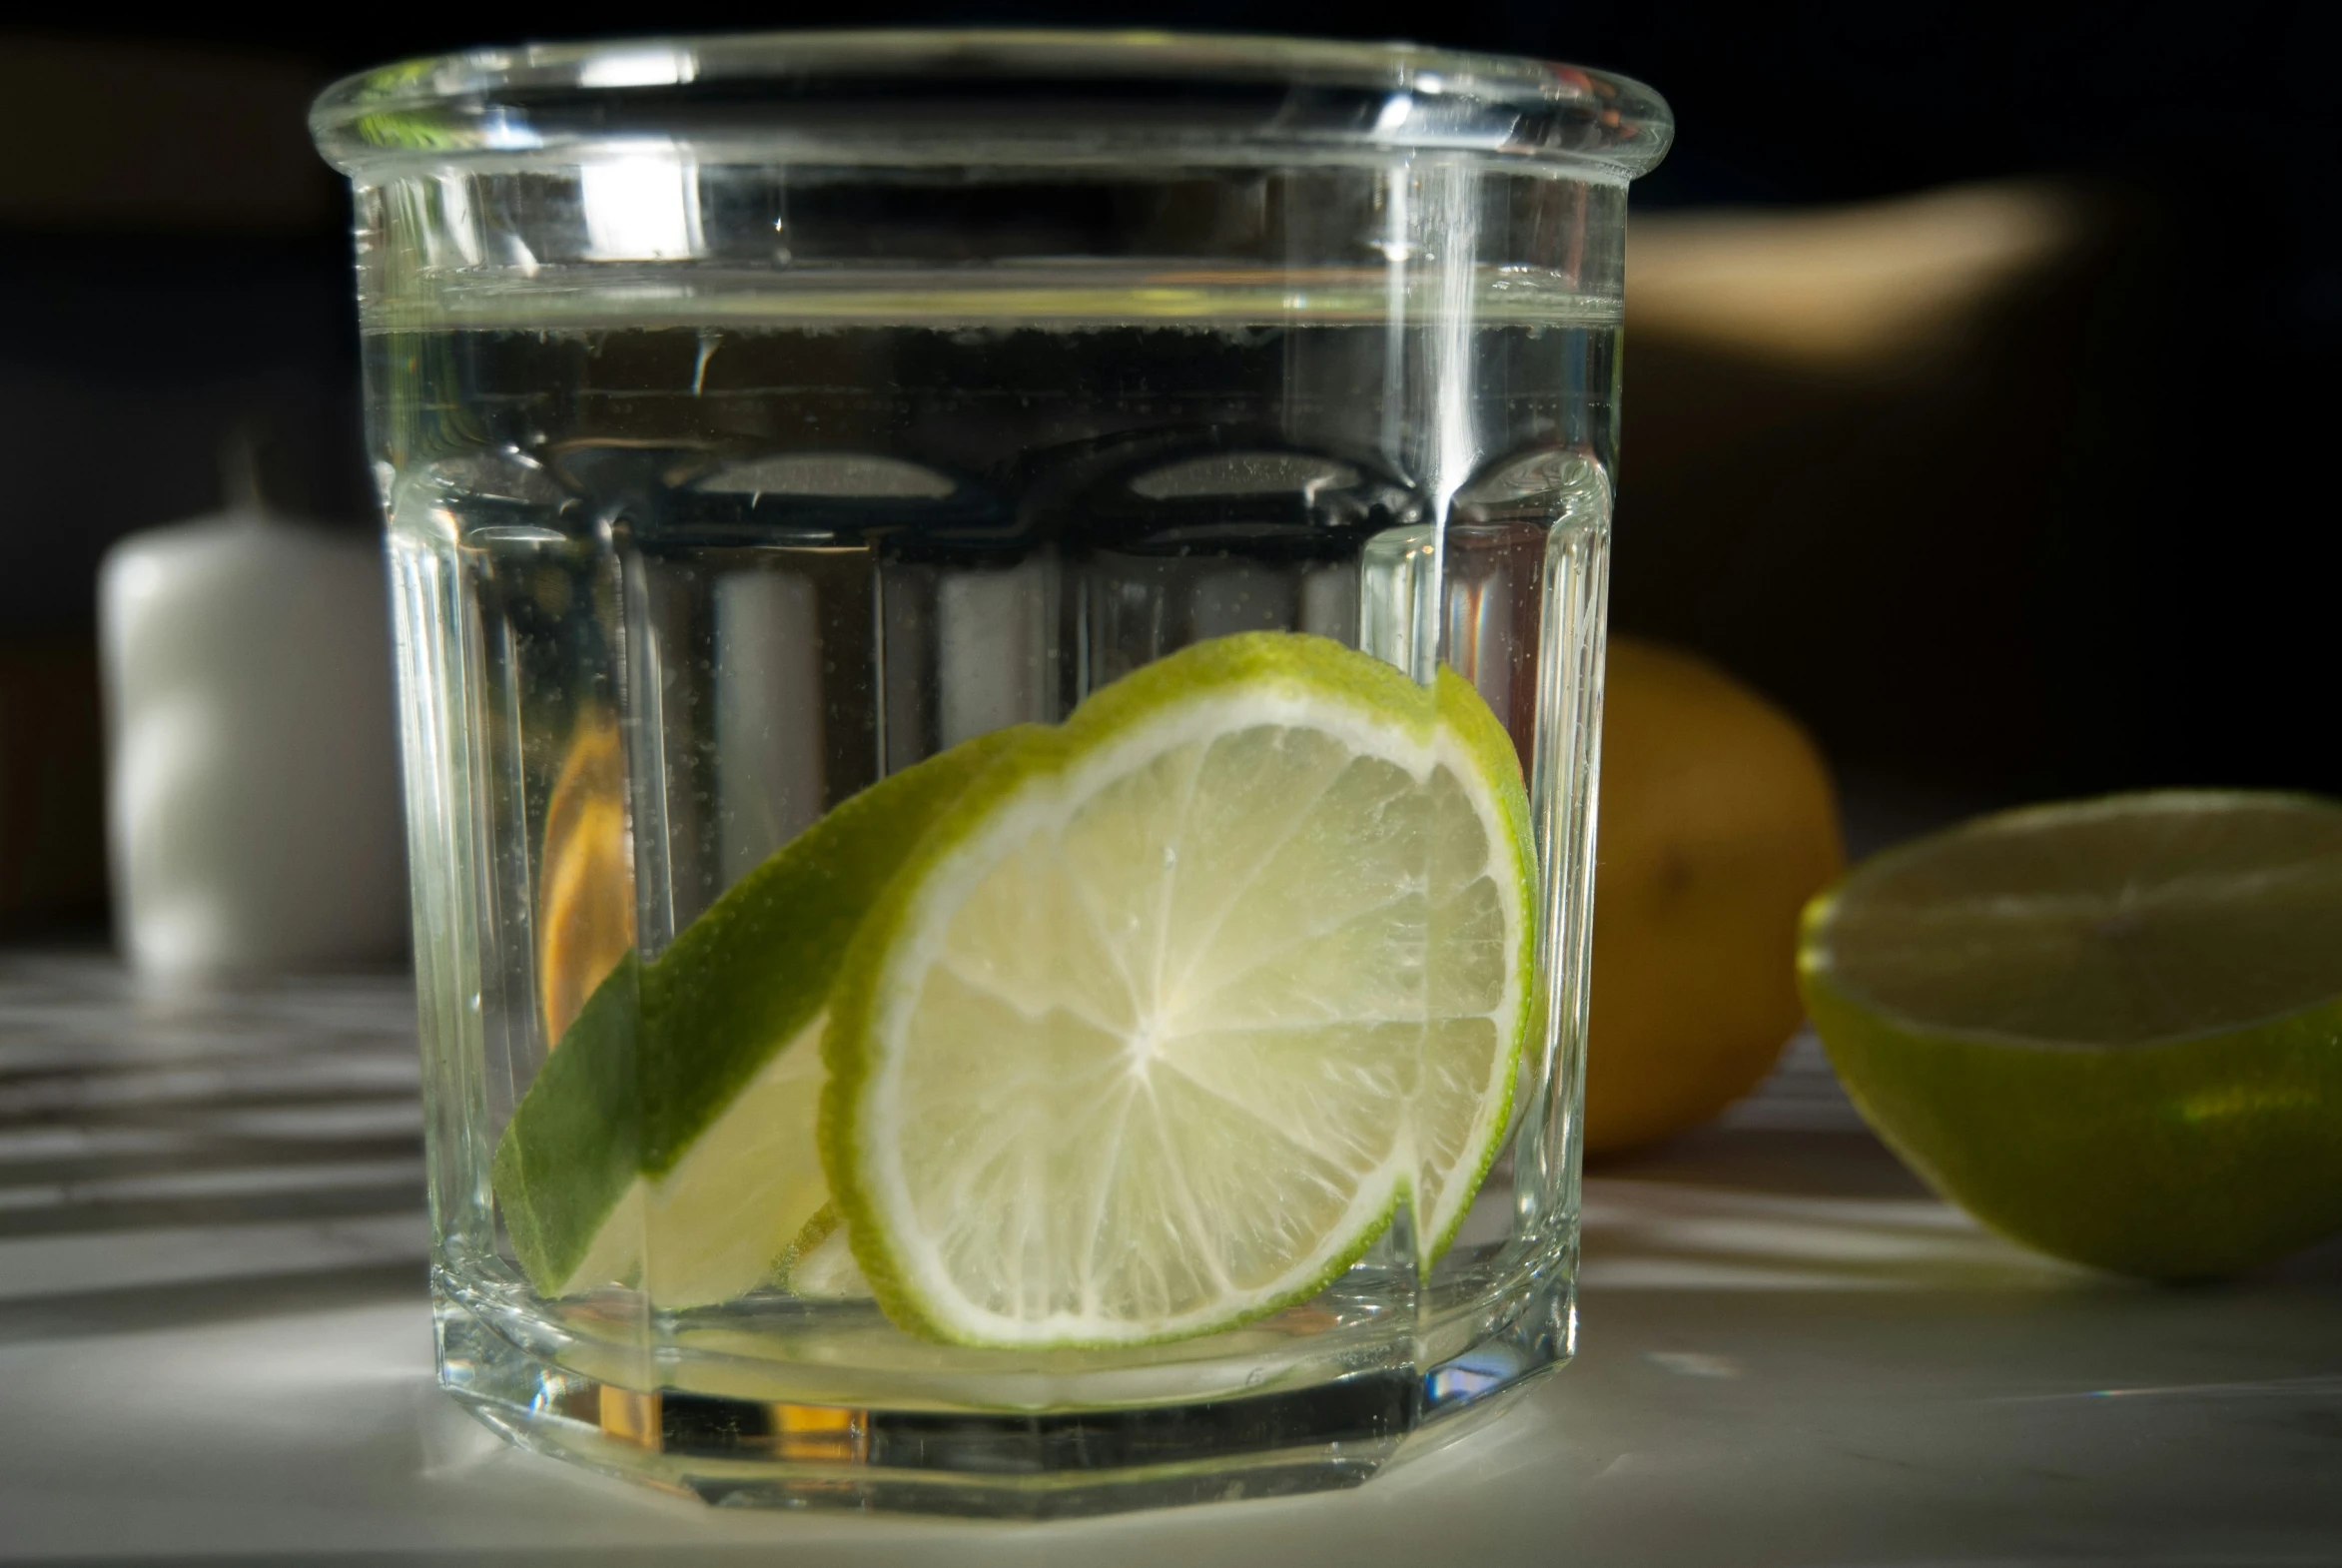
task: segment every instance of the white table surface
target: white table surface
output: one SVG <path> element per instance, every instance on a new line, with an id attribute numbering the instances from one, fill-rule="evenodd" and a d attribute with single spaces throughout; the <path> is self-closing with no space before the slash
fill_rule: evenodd
<path id="1" fill-rule="evenodd" d="M 2246 1282 L 2173 1291 L 2103 1280 L 2023 1254 L 1929 1196 L 1854 1120 L 1809 1041 L 1723 1125 L 1589 1176 L 1582 1354 L 1498 1421 L 1347 1492 L 1043 1525 L 714 1510 L 509 1450 L 437 1392 L 430 1377 L 410 1024 L 400 981 L 314 981 L 206 1000 L 140 998 L 99 956 L 0 955 L 0 1561 L 564 1564 L 1544 1563 L 1629 1564 L 2334 1563 L 2342 1560 L 2342 1244 L 2332 1243 Z"/>

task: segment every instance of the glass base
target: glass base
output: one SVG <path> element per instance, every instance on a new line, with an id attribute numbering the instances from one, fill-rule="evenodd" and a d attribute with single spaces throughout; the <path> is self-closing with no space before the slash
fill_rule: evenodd
<path id="1" fill-rule="evenodd" d="M 724 1506 L 819 1507 L 1019 1518 L 1067 1517 L 1357 1486 L 1388 1464 L 1442 1445 L 1510 1405 L 1518 1392 L 1568 1359 L 1575 1342 L 1575 1311 L 1567 1276 L 1538 1282 L 1464 1350 L 1427 1367 L 1396 1353 L 1381 1365 L 1302 1388 L 1182 1403 L 1048 1412 L 912 1409 L 764 1402 L 666 1390 L 643 1392 L 581 1374 L 523 1348 L 443 1288 L 434 1292 L 440 1380 L 477 1418 L 523 1448 Z"/>

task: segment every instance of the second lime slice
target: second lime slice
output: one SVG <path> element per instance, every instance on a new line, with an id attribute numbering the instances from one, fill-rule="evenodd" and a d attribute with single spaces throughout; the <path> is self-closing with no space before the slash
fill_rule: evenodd
<path id="1" fill-rule="evenodd" d="M 661 1307 L 682 1308 L 729 1300 L 756 1286 L 827 1197 L 814 1131 L 824 1075 L 818 1044 L 831 980 L 864 912 L 940 810 L 1031 730 L 1020 726 L 983 735 L 886 779 L 844 802 L 731 888 L 651 963 L 627 956 L 585 1004 L 521 1100 L 494 1153 L 493 1182 L 516 1258 L 542 1293 L 564 1296 L 631 1279 Z"/>

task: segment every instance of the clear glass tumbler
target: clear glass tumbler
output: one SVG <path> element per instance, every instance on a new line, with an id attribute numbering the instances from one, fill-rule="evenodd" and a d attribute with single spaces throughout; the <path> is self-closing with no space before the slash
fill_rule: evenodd
<path id="1" fill-rule="evenodd" d="M 1627 182 L 1662 156 L 1668 112 L 1643 86 L 1570 67 L 1391 46 L 1024 32 L 752 36 L 474 53 L 368 72 L 320 99 L 317 139 L 355 184 L 370 419 L 393 567 L 443 1384 L 516 1442 L 716 1500 L 1046 1515 L 1350 1484 L 1561 1363 L 1573 1348 L 1580 1081 Z"/>

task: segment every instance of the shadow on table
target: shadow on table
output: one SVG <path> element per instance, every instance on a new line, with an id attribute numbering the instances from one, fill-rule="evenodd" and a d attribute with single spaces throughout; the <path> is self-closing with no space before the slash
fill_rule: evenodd
<path id="1" fill-rule="evenodd" d="M 1868 1130 L 1754 1128 L 1707 1126 L 1656 1148 L 1622 1156 L 1600 1157 L 1587 1162 L 1587 1178 L 1737 1188 L 1781 1194 L 1892 1200 L 1933 1199 L 1932 1191 Z"/>
<path id="2" fill-rule="evenodd" d="M 412 1302 L 418 1325 L 427 1313 L 425 1269 L 419 1261 L 358 1263 L 345 1267 L 76 1291 L 0 1302 L 0 1342 L 174 1329 L 233 1321 L 260 1315 L 310 1313 L 395 1300 Z"/>
<path id="3" fill-rule="evenodd" d="M 399 976 L 301 977 L 207 992 L 156 992 L 141 987 L 105 952 L 55 951 L 0 954 L 0 1338 L 126 1331 L 397 1293 L 417 1300 L 428 1243 L 411 989 Z"/>
<path id="4" fill-rule="evenodd" d="M 1870 1133 L 1856 1130 L 1710 1126 L 1655 1150 L 1592 1162 L 1586 1171 L 1582 1276 L 1588 1289 L 1929 1290 L 2143 1291 L 2212 1296 L 2273 1288 L 2342 1285 L 2342 1234 L 2233 1280 L 2156 1287 L 2058 1261 L 2005 1240 L 1934 1193 Z"/>
<path id="5" fill-rule="evenodd" d="M 1804 1291 L 2121 1288 L 2112 1281 L 2023 1250 L 1985 1231 L 1961 1211 L 1934 1196 L 1867 1133 L 1711 1129 L 1636 1160 L 1604 1162 L 1588 1171 L 1583 1206 L 1582 1279 L 1589 1293 L 1617 1289 Z"/>

